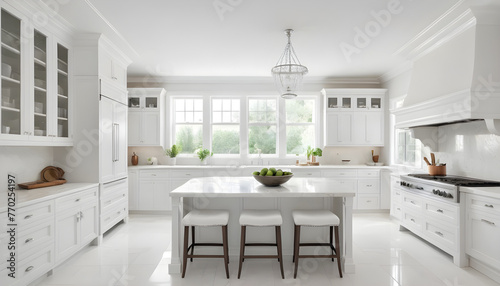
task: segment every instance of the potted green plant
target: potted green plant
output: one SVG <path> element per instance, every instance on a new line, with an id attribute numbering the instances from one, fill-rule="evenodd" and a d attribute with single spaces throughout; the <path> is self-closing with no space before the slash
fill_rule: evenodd
<path id="1" fill-rule="evenodd" d="M 211 153 L 209 149 L 204 149 L 203 147 L 199 147 L 201 148 L 197 149 L 196 153 L 202 164 L 206 165 L 208 160 L 206 160 L 209 156 L 213 156 L 213 152 L 212 151 Z"/>
<path id="2" fill-rule="evenodd" d="M 319 159 L 322 155 L 322 149 L 320 148 L 315 148 L 312 152 L 312 162 L 319 162 Z"/>
<path id="3" fill-rule="evenodd" d="M 314 149 L 310 146 L 308 146 L 306 151 L 307 159 L 308 162 L 311 162 L 311 157 L 313 154 Z"/>
<path id="4" fill-rule="evenodd" d="M 166 164 L 169 165 L 175 165 L 176 163 L 176 156 L 181 152 L 182 148 L 174 144 L 171 148 L 167 148 L 165 151 L 166 159 Z"/>

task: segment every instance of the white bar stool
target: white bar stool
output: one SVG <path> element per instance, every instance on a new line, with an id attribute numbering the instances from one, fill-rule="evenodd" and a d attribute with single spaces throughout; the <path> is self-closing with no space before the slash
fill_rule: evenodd
<path id="1" fill-rule="evenodd" d="M 229 261 L 228 250 L 228 241 L 227 226 L 229 218 L 229 212 L 225 210 L 193 210 L 186 215 L 182 220 L 182 224 L 184 225 L 184 239 L 183 262 L 182 278 L 184 278 L 186 270 L 188 257 L 192 262 L 194 258 L 224 258 L 226 276 L 229 280 L 229 274 L 228 265 Z M 203 227 L 220 226 L 222 227 L 222 244 L 218 243 L 195 243 L 195 226 Z M 194 255 L 194 246 L 223 246 L 223 255 Z M 192 240 L 191 245 L 188 246 L 189 232 L 190 225 L 192 230 Z M 191 248 L 191 254 L 188 253 Z"/>
<path id="2" fill-rule="evenodd" d="M 277 258 L 280 263 L 281 275 L 284 280 L 281 237 L 281 226 L 283 222 L 281 214 L 279 210 L 242 210 L 239 221 L 241 226 L 240 258 L 238 274 L 238 280 L 240 277 L 242 268 L 242 264 L 245 258 L 260 258 L 275 259 Z M 276 243 L 246 243 L 246 226 L 259 227 L 264 227 L 275 226 Z M 277 255 L 245 255 L 245 246 L 273 246 L 277 247 Z"/>
<path id="3" fill-rule="evenodd" d="M 294 248 L 293 261 L 295 262 L 294 279 L 296 278 L 299 258 L 332 258 L 332 262 L 336 257 L 338 264 L 339 276 L 342 278 L 342 273 L 339 249 L 339 227 L 340 221 L 339 217 L 330 211 L 326 210 L 294 210 L 292 214 L 295 226 L 294 231 Z M 311 227 L 321 227 L 330 226 L 330 239 L 329 243 L 300 243 L 300 234 L 302 226 Z M 330 246 L 332 253 L 331 255 L 299 255 L 299 248 L 302 246 Z M 335 248 L 333 245 L 333 229 L 335 229 Z"/>

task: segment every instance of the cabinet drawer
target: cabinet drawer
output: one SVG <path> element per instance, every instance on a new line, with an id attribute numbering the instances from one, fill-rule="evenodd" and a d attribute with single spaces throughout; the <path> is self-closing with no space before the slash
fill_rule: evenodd
<path id="1" fill-rule="evenodd" d="M 125 205 L 117 205 L 105 213 L 101 215 L 101 233 L 105 232 L 106 231 L 121 220 L 125 218 L 128 214 L 127 206 Z"/>
<path id="2" fill-rule="evenodd" d="M 456 235 L 454 231 L 450 228 L 446 227 L 442 224 L 427 220 L 424 226 L 424 233 L 429 239 L 432 243 L 438 246 L 447 251 L 452 251 L 456 242 Z"/>
<path id="3" fill-rule="evenodd" d="M 379 180 L 377 179 L 361 179 L 363 180 L 358 180 L 358 193 L 365 193 L 378 194 L 379 192 Z"/>
<path id="4" fill-rule="evenodd" d="M 42 202 L 32 205 L 20 208 L 19 209 L 16 215 L 16 221 L 19 227 L 27 225 L 33 223 L 37 223 L 42 220 L 49 218 L 53 218 L 54 214 L 54 200 L 49 200 L 51 201 Z"/>
<path id="5" fill-rule="evenodd" d="M 394 202 L 401 203 L 402 199 L 402 191 L 398 188 L 394 189 L 394 187 L 391 191 L 391 201 Z"/>
<path id="6" fill-rule="evenodd" d="M 407 228 L 415 232 L 420 233 L 422 229 L 422 225 L 423 221 L 421 216 L 407 211 L 403 209 L 402 216 L 402 224 Z"/>
<path id="7" fill-rule="evenodd" d="M 47 272 L 51 269 L 54 263 L 54 245 L 50 244 L 40 249 L 36 252 L 26 257 L 20 257 L 17 271 L 17 275 L 16 280 L 20 281 L 21 280 L 23 281 L 22 285 L 26 285 L 38 277 Z"/>
<path id="8" fill-rule="evenodd" d="M 325 177 L 329 178 L 332 177 L 350 177 L 354 178 L 357 177 L 357 170 L 327 170 L 322 172 L 322 176 Z"/>
<path id="9" fill-rule="evenodd" d="M 83 204 L 90 203 L 94 202 L 97 203 L 98 192 L 98 188 L 93 188 L 88 190 L 69 195 L 59 198 L 55 200 L 56 207 L 56 211 L 59 213 L 69 209 L 73 209 L 77 208 Z"/>
<path id="10" fill-rule="evenodd" d="M 172 178 L 187 178 L 185 179 L 198 178 L 203 177 L 203 170 L 174 170 L 176 171 L 172 171 Z"/>
<path id="11" fill-rule="evenodd" d="M 292 170 L 293 175 L 296 177 L 320 177 L 321 175 L 321 171 L 317 170 Z"/>
<path id="12" fill-rule="evenodd" d="M 392 216 L 397 219 L 400 220 L 402 219 L 402 212 L 401 205 L 398 203 L 392 203 L 391 206 L 390 212 L 391 216 Z"/>
<path id="13" fill-rule="evenodd" d="M 467 200 L 468 208 L 476 210 L 484 211 L 495 215 L 500 215 L 500 200 L 483 196 L 479 196 L 470 194 L 467 194 Z"/>
<path id="14" fill-rule="evenodd" d="M 359 195 L 357 199 L 357 209 L 379 209 L 379 197 L 377 196 L 373 196 Z"/>
<path id="15" fill-rule="evenodd" d="M 422 199 L 415 196 L 413 196 L 405 192 L 404 194 L 403 192 L 402 203 L 405 206 L 403 207 L 407 207 L 416 211 L 420 211 L 422 208 L 422 203 L 423 205 Z"/>
<path id="16" fill-rule="evenodd" d="M 158 178 L 168 178 L 169 176 L 169 171 L 167 170 L 140 170 L 139 175 L 139 176 L 141 179 L 148 178 L 153 178 L 151 179 Z"/>
<path id="17" fill-rule="evenodd" d="M 35 225 L 27 228 L 20 229 L 18 235 L 16 243 L 20 254 L 29 252 L 43 244 L 48 243 L 53 243 L 54 239 L 54 222 L 52 219 L 48 219 L 42 221 Z"/>
<path id="18" fill-rule="evenodd" d="M 445 203 L 441 203 L 436 201 L 429 200 L 424 203 L 425 207 L 424 208 L 427 216 L 431 217 L 440 221 L 445 221 L 455 225 L 458 220 L 459 212 L 459 207 L 450 205 Z"/>
<path id="19" fill-rule="evenodd" d="M 380 171 L 378 170 L 359 170 L 357 171 L 358 177 L 379 177 L 380 175 Z"/>
<path id="20" fill-rule="evenodd" d="M 115 192 L 111 193 L 106 196 L 101 198 L 101 208 L 103 212 L 105 212 L 107 208 L 108 208 L 115 204 L 119 204 L 120 202 L 125 203 L 127 203 L 127 190 L 120 190 L 120 192 Z"/>

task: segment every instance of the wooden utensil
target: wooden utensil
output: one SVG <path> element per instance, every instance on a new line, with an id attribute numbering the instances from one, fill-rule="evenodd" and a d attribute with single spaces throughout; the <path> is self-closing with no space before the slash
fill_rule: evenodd
<path id="1" fill-rule="evenodd" d="M 436 161 L 435 163 L 435 157 L 434 153 L 429 154 L 431 155 L 431 161 L 433 166 L 435 166 Z"/>
<path id="2" fill-rule="evenodd" d="M 427 158 L 425 157 L 424 156 L 424 160 L 427 164 L 428 165 L 430 166 L 431 164 Z"/>

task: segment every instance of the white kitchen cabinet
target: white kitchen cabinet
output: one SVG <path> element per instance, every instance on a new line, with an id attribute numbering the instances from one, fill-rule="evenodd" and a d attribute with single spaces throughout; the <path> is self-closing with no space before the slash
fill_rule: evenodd
<path id="1" fill-rule="evenodd" d="M 391 199 L 390 214 L 391 216 L 399 221 L 402 219 L 402 211 L 401 207 L 402 197 L 402 190 L 400 184 L 400 178 L 398 174 L 392 174 L 391 177 Z"/>
<path id="2" fill-rule="evenodd" d="M 138 210 L 153 211 L 171 211 L 170 185 L 169 176 L 170 176 L 170 172 L 166 170 L 141 170 L 139 173 L 138 206 Z"/>
<path id="3" fill-rule="evenodd" d="M 103 45 L 99 51 L 99 73 L 101 77 L 116 83 L 121 86 L 127 86 L 127 69 L 128 63 L 119 57 L 113 56 L 118 52 L 107 45 Z"/>
<path id="4" fill-rule="evenodd" d="M 322 93 L 324 97 L 324 123 L 324 134 L 325 146 L 384 146 L 384 108 L 383 103 L 386 89 L 323 89 Z"/>
<path id="5" fill-rule="evenodd" d="M 128 175 L 128 198 L 129 210 L 134 210 L 134 211 L 139 209 L 138 203 L 139 197 L 138 199 L 139 193 L 139 187 L 138 170 L 130 170 L 129 168 Z"/>
<path id="6" fill-rule="evenodd" d="M 54 27 L 30 22 L 30 18 L 18 12 L 17 8 L 9 5 L 19 5 L 19 3 L 2 3 L 1 61 L 5 69 L 1 77 L 1 86 L 2 94 L 0 104 L 0 139 L 1 145 L 30 146 L 69 146 L 73 144 L 72 123 L 71 62 L 70 37 L 59 29 Z"/>
<path id="7" fill-rule="evenodd" d="M 98 187 L 77 192 L 77 193 L 55 199 L 56 215 L 56 242 L 55 247 L 56 259 L 56 263 L 60 263 L 71 256 L 93 240 L 98 236 Z"/>
<path id="8" fill-rule="evenodd" d="M 500 200 L 489 197 L 470 194 L 466 194 L 466 253 L 475 259 L 495 269 L 497 276 L 500 272 L 500 246 L 498 242 L 500 238 Z"/>
<path id="9" fill-rule="evenodd" d="M 129 91 L 128 105 L 129 109 L 128 132 L 128 146 L 161 146 L 165 148 L 165 118 L 166 114 L 165 97 L 165 90 L 161 88 L 132 88 L 127 90 Z"/>

